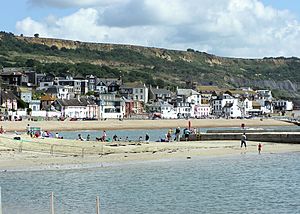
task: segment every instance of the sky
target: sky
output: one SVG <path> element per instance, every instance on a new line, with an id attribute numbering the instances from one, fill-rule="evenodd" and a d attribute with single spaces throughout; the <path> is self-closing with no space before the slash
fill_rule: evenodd
<path id="1" fill-rule="evenodd" d="M 300 41 L 300 0 L 294 0 L 12 0 L 10 1 L 1 1 L 0 24 L 0 31 L 12 32 L 17 35 L 22 34 L 29 36 L 39 33 L 40 37 L 48 37 L 92 42 L 139 45 L 180 50 L 192 49 L 220 56 L 250 58 L 273 57 L 283 56 L 288 57 L 295 56 L 300 58 Z"/>

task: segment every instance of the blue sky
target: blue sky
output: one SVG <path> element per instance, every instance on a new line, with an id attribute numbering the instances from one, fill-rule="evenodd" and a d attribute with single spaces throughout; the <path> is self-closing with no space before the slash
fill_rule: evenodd
<path id="1" fill-rule="evenodd" d="M 96 42 L 128 44 L 184 50 L 188 48 L 223 56 L 244 57 L 252 58 L 270 56 L 300 56 L 298 52 L 300 45 L 298 41 L 300 37 L 300 2 L 295 0 L 172 0 L 18 0 L 14 1 L 1 1 L 0 30 L 30 36 L 37 32 L 42 37 L 51 37 Z"/>

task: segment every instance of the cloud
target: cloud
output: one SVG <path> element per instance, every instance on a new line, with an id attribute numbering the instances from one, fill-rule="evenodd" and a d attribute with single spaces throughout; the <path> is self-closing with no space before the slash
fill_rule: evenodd
<path id="1" fill-rule="evenodd" d="M 102 0 L 76 1 L 60 0 L 48 0 L 44 1 L 33 0 L 29 2 L 37 4 L 42 2 L 46 5 L 50 5 L 58 7 L 83 7 L 71 15 L 59 18 L 52 15 L 44 18 L 44 20 L 34 20 L 28 17 L 16 23 L 17 32 L 26 35 L 37 33 L 45 37 L 54 37 L 86 41 L 114 43 L 121 43 L 177 49 L 184 49 L 191 48 L 202 51 L 208 51 L 216 55 L 240 57 L 258 57 L 283 55 L 288 56 L 299 56 L 300 43 L 296 41 L 300 35 L 300 23 L 288 10 L 279 10 L 265 6 L 260 0 L 174 0 L 170 1 L 164 0 Z"/>
<path id="2" fill-rule="evenodd" d="M 70 7 L 74 8 L 79 7 L 83 7 L 98 6 L 98 7 L 102 6 L 106 6 L 124 2 L 125 0 L 27 0 L 28 4 L 32 6 L 44 7 L 51 6 L 49 7 L 62 8 L 70 8 Z"/>

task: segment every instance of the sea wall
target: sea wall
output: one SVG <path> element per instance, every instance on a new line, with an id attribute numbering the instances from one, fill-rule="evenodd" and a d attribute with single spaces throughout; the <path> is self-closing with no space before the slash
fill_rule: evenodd
<path id="1" fill-rule="evenodd" d="M 247 140 L 250 141 L 272 142 L 277 143 L 285 143 L 296 144 L 300 144 L 300 132 L 283 132 L 277 133 L 279 132 L 273 133 L 275 132 L 269 133 L 271 132 L 266 132 L 262 133 L 248 133 L 247 136 Z M 195 135 L 191 135 L 188 140 L 194 141 L 198 140 L 201 141 L 222 140 L 240 140 L 241 138 L 241 134 L 239 133 L 200 133 L 202 134 Z"/>

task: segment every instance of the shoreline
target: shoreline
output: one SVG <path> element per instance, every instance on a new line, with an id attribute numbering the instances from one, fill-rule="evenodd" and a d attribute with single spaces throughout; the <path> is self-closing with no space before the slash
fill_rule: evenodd
<path id="1" fill-rule="evenodd" d="M 188 121 L 190 121 L 193 128 L 201 128 L 224 127 L 241 127 L 241 124 L 245 124 L 245 127 L 254 127 L 277 126 L 295 126 L 294 124 L 283 121 L 276 120 L 269 118 L 261 120 L 259 119 L 191 119 L 187 120 L 185 119 L 163 120 L 124 120 L 120 121 L 111 119 L 112 120 L 98 121 L 0 121 L 0 125 L 3 126 L 4 131 L 11 132 L 17 131 L 19 132 L 26 131 L 27 124 L 33 127 L 41 127 L 45 131 L 65 131 L 88 130 L 122 130 L 145 129 L 164 129 L 180 127 L 188 127 Z"/>

